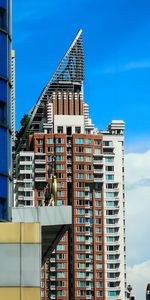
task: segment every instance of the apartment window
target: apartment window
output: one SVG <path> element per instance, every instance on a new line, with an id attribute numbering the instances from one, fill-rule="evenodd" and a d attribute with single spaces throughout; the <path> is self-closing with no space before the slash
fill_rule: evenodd
<path id="1" fill-rule="evenodd" d="M 76 222 L 78 223 L 82 223 L 80 224 L 84 223 L 85 219 L 84 221 L 84 218 L 76 218 Z"/>
<path id="2" fill-rule="evenodd" d="M 53 144 L 53 138 L 47 138 L 47 144 Z"/>
<path id="3" fill-rule="evenodd" d="M 99 297 L 103 297 L 103 292 L 101 291 L 97 291 L 97 296 Z"/>
<path id="4" fill-rule="evenodd" d="M 101 144 L 101 140 L 100 139 L 96 139 L 95 141 L 94 139 L 94 144 L 96 145 L 100 145 Z"/>
<path id="5" fill-rule="evenodd" d="M 96 242 L 101 243 L 102 241 L 102 237 L 101 236 L 97 236 L 96 238 Z"/>
<path id="6" fill-rule="evenodd" d="M 64 165 L 62 164 L 56 164 L 56 170 L 64 170 Z"/>
<path id="7" fill-rule="evenodd" d="M 30 188 L 31 187 L 31 183 L 25 183 L 25 188 Z"/>
<path id="8" fill-rule="evenodd" d="M 57 286 L 60 287 L 65 287 L 65 281 L 57 281 Z"/>
<path id="9" fill-rule="evenodd" d="M 29 156 L 26 156 L 25 159 L 25 161 L 29 161 L 28 162 L 32 160 L 33 159 Z"/>
<path id="10" fill-rule="evenodd" d="M 57 129 L 58 134 L 59 133 L 63 133 L 63 126 L 58 126 Z"/>
<path id="11" fill-rule="evenodd" d="M 76 205 L 81 206 L 83 206 L 85 204 L 84 200 L 77 200 L 76 203 Z"/>
<path id="12" fill-rule="evenodd" d="M 82 191 L 76 191 L 76 197 L 84 197 L 84 192 Z"/>
<path id="13" fill-rule="evenodd" d="M 64 197 L 64 191 L 57 191 L 57 197 Z"/>
<path id="14" fill-rule="evenodd" d="M 95 220 L 95 222 L 97 225 L 101 225 L 101 218 L 100 220 L 99 218 Z"/>
<path id="15" fill-rule="evenodd" d="M 101 149 L 96 148 L 94 153 L 97 154 L 101 154 Z"/>
<path id="16" fill-rule="evenodd" d="M 84 147 L 76 147 L 76 152 L 79 153 L 83 153 L 84 151 Z"/>
<path id="17" fill-rule="evenodd" d="M 77 268 L 80 269 L 85 269 L 85 263 L 77 263 Z"/>
<path id="18" fill-rule="evenodd" d="M 57 182 L 57 188 L 64 188 L 64 182 Z"/>
<path id="19" fill-rule="evenodd" d="M 52 153 L 53 151 L 53 147 L 47 147 L 47 151 L 48 153 Z"/>
<path id="20" fill-rule="evenodd" d="M 76 161 L 79 161 L 84 162 L 84 156 L 76 156 Z"/>
<path id="21" fill-rule="evenodd" d="M 57 269 L 64 269 L 65 264 L 63 263 L 57 263 L 56 266 Z"/>
<path id="22" fill-rule="evenodd" d="M 65 290 L 58 290 L 57 292 L 57 296 L 65 296 Z"/>
<path id="23" fill-rule="evenodd" d="M 86 169 L 87 171 L 91 171 L 91 165 L 86 165 Z"/>
<path id="24" fill-rule="evenodd" d="M 84 174 L 82 173 L 77 173 L 76 175 L 76 179 L 84 179 Z"/>
<path id="25" fill-rule="evenodd" d="M 56 178 L 59 179 L 64 179 L 64 173 L 56 173 Z"/>
<path id="26" fill-rule="evenodd" d="M 38 191 L 38 197 L 43 197 L 44 193 L 43 195 L 43 191 Z"/>
<path id="27" fill-rule="evenodd" d="M 91 139 L 86 139 L 86 144 L 91 144 Z"/>
<path id="28" fill-rule="evenodd" d="M 64 200 L 57 200 L 57 206 L 64 205 Z"/>
<path id="29" fill-rule="evenodd" d="M 57 278 L 64 278 L 65 277 L 65 273 L 63 272 L 57 272 Z"/>
<path id="30" fill-rule="evenodd" d="M 43 148 L 37 148 L 37 152 L 39 153 L 43 153 Z"/>
<path id="31" fill-rule="evenodd" d="M 64 156 L 60 155 L 56 155 L 56 161 L 64 161 Z"/>
<path id="32" fill-rule="evenodd" d="M 114 166 L 107 166 L 105 167 L 106 171 L 110 171 L 110 172 L 114 171 Z"/>
<path id="33" fill-rule="evenodd" d="M 76 170 L 84 170 L 84 164 L 77 164 L 76 166 Z"/>
<path id="34" fill-rule="evenodd" d="M 77 226 L 76 229 L 77 227 L 77 232 L 85 232 L 85 227 L 83 226 Z"/>
<path id="35" fill-rule="evenodd" d="M 96 264 L 96 268 L 97 270 L 102 269 L 102 264 Z"/>
<path id="36" fill-rule="evenodd" d="M 31 179 L 31 174 L 25 174 L 25 179 Z"/>
<path id="37" fill-rule="evenodd" d="M 96 233 L 101 233 L 102 232 L 102 228 L 100 227 L 96 227 Z"/>
<path id="38" fill-rule="evenodd" d="M 57 143 L 55 144 L 59 144 L 64 143 L 64 138 L 56 138 L 55 142 Z"/>
<path id="39" fill-rule="evenodd" d="M 83 138 L 76 138 L 75 140 L 76 144 L 83 144 L 84 142 Z"/>
<path id="40" fill-rule="evenodd" d="M 77 286 L 80 287 L 85 287 L 86 286 L 86 282 L 84 281 L 77 281 Z"/>
<path id="41" fill-rule="evenodd" d="M 84 215 L 85 214 L 85 210 L 83 209 L 76 209 L 76 214 L 79 214 Z"/>
<path id="42" fill-rule="evenodd" d="M 114 175 L 106 175 L 106 180 L 114 180 Z"/>
<path id="43" fill-rule="evenodd" d="M 59 251 L 64 250 L 64 245 L 62 244 L 58 245 L 57 245 L 56 249 Z"/>
<path id="44" fill-rule="evenodd" d="M 32 196 L 31 192 L 27 191 L 25 193 L 25 197 L 29 197 Z"/>
<path id="45" fill-rule="evenodd" d="M 108 296 L 112 296 L 112 297 L 117 295 L 115 291 L 110 291 L 109 293 L 108 291 Z"/>
<path id="46" fill-rule="evenodd" d="M 37 143 L 38 145 L 42 145 L 43 144 L 43 140 L 41 139 L 37 139 Z"/>
<path id="47" fill-rule="evenodd" d="M 75 132 L 76 134 L 80 134 L 81 132 L 81 127 L 75 127 Z"/>
<path id="48" fill-rule="evenodd" d="M 85 245 L 81 244 L 77 245 L 76 246 L 78 251 L 82 251 L 85 250 Z"/>
<path id="49" fill-rule="evenodd" d="M 86 277 L 86 273 L 84 272 L 77 272 L 77 278 L 85 278 Z"/>
<path id="50" fill-rule="evenodd" d="M 87 156 L 86 158 L 86 162 L 91 162 L 92 160 L 91 156 Z"/>
<path id="51" fill-rule="evenodd" d="M 76 241 L 79 242 L 84 242 L 85 240 L 85 236 L 76 236 Z"/>
<path id="52" fill-rule="evenodd" d="M 105 146 L 109 146 L 110 144 L 110 142 L 108 141 L 104 141 L 103 144 Z"/>
<path id="53" fill-rule="evenodd" d="M 77 254 L 77 259 L 80 260 L 84 260 L 85 258 L 85 254 Z"/>
<path id="54" fill-rule="evenodd" d="M 101 192 L 95 192 L 95 198 L 101 198 Z"/>
<path id="55" fill-rule="evenodd" d="M 64 152 L 64 147 L 56 147 L 56 152 Z"/>
<path id="56" fill-rule="evenodd" d="M 92 151 L 92 149 L 90 148 L 86 148 L 86 153 L 91 153 Z"/>
<path id="57" fill-rule="evenodd" d="M 98 254 L 97 256 L 96 254 L 96 260 L 102 260 L 102 255 Z"/>
<path id="58" fill-rule="evenodd" d="M 50 162 L 52 161 L 52 156 L 47 156 L 47 161 Z"/>
<path id="59" fill-rule="evenodd" d="M 65 256 L 64 255 L 63 253 L 59 253 L 61 254 L 56 254 L 56 259 L 60 260 L 58 259 L 62 260 L 61 259 L 63 260 Z"/>
<path id="60" fill-rule="evenodd" d="M 25 168 L 25 170 L 31 170 L 31 166 L 30 165 L 26 165 Z"/>
<path id="61" fill-rule="evenodd" d="M 91 180 L 92 178 L 92 174 L 86 174 L 86 178 L 87 180 Z"/>
<path id="62" fill-rule="evenodd" d="M 106 197 L 111 198 L 115 196 L 116 195 L 112 192 L 113 193 L 108 192 L 107 194 L 106 192 Z"/>
<path id="63" fill-rule="evenodd" d="M 114 157 L 108 157 L 104 159 L 106 160 L 104 161 L 109 162 L 113 162 L 114 161 Z"/>
<path id="64" fill-rule="evenodd" d="M 102 288 L 103 286 L 103 282 L 99 281 L 97 283 L 97 288 Z"/>
<path id="65" fill-rule="evenodd" d="M 84 182 L 76 182 L 76 187 L 79 188 L 83 188 L 84 186 Z M 84 166 L 83 165 L 83 167 L 84 167 Z"/>
<path id="66" fill-rule="evenodd" d="M 96 251 L 102 251 L 102 246 L 101 245 L 97 245 L 96 247 Z"/>
<path id="67" fill-rule="evenodd" d="M 97 280 L 98 279 L 102 279 L 103 275 L 102 273 L 96 273 Z"/>

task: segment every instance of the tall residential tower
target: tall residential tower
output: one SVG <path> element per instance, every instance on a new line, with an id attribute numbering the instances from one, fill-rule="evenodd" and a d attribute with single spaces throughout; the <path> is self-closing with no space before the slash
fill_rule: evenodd
<path id="1" fill-rule="evenodd" d="M 125 263 L 125 218 L 124 213 L 125 209 L 124 188 L 124 121 L 113 120 L 109 125 L 107 131 L 98 131 L 91 122 L 87 105 L 83 98 L 83 87 L 84 73 L 82 35 L 82 30 L 80 30 L 54 74 L 33 108 L 28 115 L 26 126 L 19 128 L 22 136 L 17 146 L 16 165 L 16 206 L 36 206 L 41 205 L 44 198 L 46 184 L 50 179 L 51 174 L 56 175 L 57 181 L 57 205 L 72 205 L 73 211 L 73 222 L 72 227 L 64 236 L 43 269 L 41 275 L 41 295 L 43 300 L 48 299 L 74 300 L 89 299 L 97 300 L 102 299 L 122 300 L 126 298 L 125 289 L 126 278 Z"/>

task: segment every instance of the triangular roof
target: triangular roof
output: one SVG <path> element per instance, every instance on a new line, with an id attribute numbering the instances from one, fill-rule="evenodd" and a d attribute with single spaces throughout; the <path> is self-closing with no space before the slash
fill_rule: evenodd
<path id="1" fill-rule="evenodd" d="M 84 59 L 83 50 L 82 33 L 82 29 L 80 29 L 65 55 L 64 56 L 55 72 L 47 85 L 44 89 L 36 104 L 28 114 L 29 115 L 31 116 L 22 138 L 17 149 L 17 152 L 21 150 L 22 146 L 23 146 L 27 131 L 28 133 L 32 132 L 31 127 L 34 118 L 38 109 L 42 102 L 46 102 L 50 97 L 55 88 L 59 87 L 60 84 L 77 84 L 81 85 L 83 84 L 84 76 Z"/>

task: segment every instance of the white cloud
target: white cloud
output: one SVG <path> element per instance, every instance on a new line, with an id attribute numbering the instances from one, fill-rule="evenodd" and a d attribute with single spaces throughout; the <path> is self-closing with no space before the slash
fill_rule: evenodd
<path id="1" fill-rule="evenodd" d="M 132 266 L 134 267 L 129 267 L 127 268 L 128 280 L 131 285 L 133 288 L 132 295 L 136 296 L 136 300 L 141 300 L 145 299 L 146 288 L 148 283 L 150 283 L 150 260 L 149 260 L 137 265 Z"/>
<path id="2" fill-rule="evenodd" d="M 126 155 L 125 160 L 125 167 L 126 201 L 126 226 L 127 248 L 127 262 L 128 266 L 127 271 L 127 282 L 133 285 L 134 290 L 137 298 L 135 299 L 138 300 L 145 299 L 145 293 L 146 285 L 150 280 L 150 241 L 149 237 L 150 219 L 150 150 L 144 153 L 131 153 Z"/>

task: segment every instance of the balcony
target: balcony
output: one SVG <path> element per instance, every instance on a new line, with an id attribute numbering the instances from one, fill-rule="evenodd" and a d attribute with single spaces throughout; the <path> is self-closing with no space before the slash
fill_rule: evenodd
<path id="1" fill-rule="evenodd" d="M 104 173 L 104 169 L 94 169 L 93 173 L 94 171 L 94 174 L 103 174 Z"/>
<path id="2" fill-rule="evenodd" d="M 99 182 L 103 182 L 104 181 L 103 177 L 101 178 L 94 178 L 94 182 L 98 183 Z"/>
<path id="3" fill-rule="evenodd" d="M 85 244 L 88 245 L 90 245 L 90 240 L 85 240 Z"/>
<path id="4" fill-rule="evenodd" d="M 45 173 L 46 172 L 45 168 L 35 168 L 35 173 Z"/>
<path id="5" fill-rule="evenodd" d="M 90 214 L 89 213 L 85 213 L 85 218 L 90 218 Z"/>
<path id="6" fill-rule="evenodd" d="M 50 288 L 50 290 L 56 290 L 56 289 L 55 285 L 51 285 Z"/>
<path id="7" fill-rule="evenodd" d="M 50 281 L 56 281 L 56 276 L 50 276 Z"/>
<path id="8" fill-rule="evenodd" d="M 35 181 L 38 182 L 45 182 L 46 181 L 45 177 L 35 177 Z"/>
<path id="9" fill-rule="evenodd" d="M 90 192 L 90 187 L 88 186 L 89 187 L 85 187 L 85 192 Z"/>
<path id="10" fill-rule="evenodd" d="M 101 160 L 95 160 L 93 161 L 93 165 L 103 165 L 104 163 L 103 159 Z"/>
<path id="11" fill-rule="evenodd" d="M 91 277 L 90 276 L 86 276 L 86 281 L 91 281 Z"/>
<path id="12" fill-rule="evenodd" d="M 35 159 L 35 164 L 46 164 L 46 160 L 44 159 Z"/>
<path id="13" fill-rule="evenodd" d="M 85 235 L 88 236 L 90 236 L 90 231 L 85 231 Z"/>
<path id="14" fill-rule="evenodd" d="M 55 263 L 55 258 L 50 258 L 50 262 L 53 263 Z"/>
<path id="15" fill-rule="evenodd" d="M 50 271 L 53 272 L 57 271 L 56 270 L 56 268 L 54 267 L 50 267 Z"/>
<path id="16" fill-rule="evenodd" d="M 85 222 L 85 226 L 90 226 L 90 222 Z"/>

